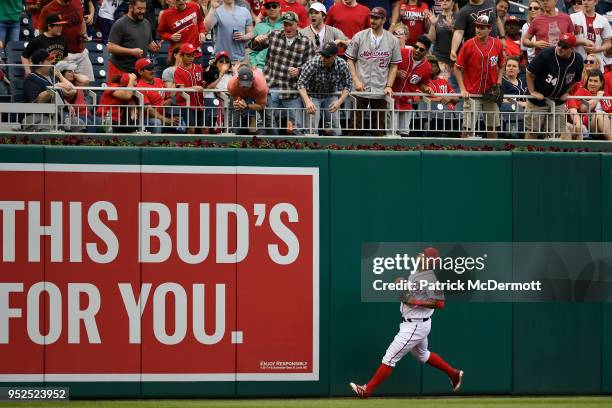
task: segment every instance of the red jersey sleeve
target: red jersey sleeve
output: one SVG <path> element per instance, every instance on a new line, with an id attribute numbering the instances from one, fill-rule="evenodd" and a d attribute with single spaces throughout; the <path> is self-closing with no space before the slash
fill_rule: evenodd
<path id="1" fill-rule="evenodd" d="M 466 59 L 468 57 L 467 55 L 470 43 L 469 41 L 464 43 L 459 52 L 455 65 L 461 68 L 464 68 Z"/>
<path id="2" fill-rule="evenodd" d="M 173 33 L 170 30 L 166 15 L 167 15 L 168 10 L 164 10 L 166 11 L 162 12 L 159 18 L 158 24 L 157 31 L 160 36 L 160 38 L 164 40 L 169 41 Z"/>

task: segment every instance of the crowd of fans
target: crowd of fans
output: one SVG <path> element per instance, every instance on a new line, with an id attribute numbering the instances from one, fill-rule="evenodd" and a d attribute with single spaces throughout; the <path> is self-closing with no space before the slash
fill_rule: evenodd
<path id="1" fill-rule="evenodd" d="M 416 127 L 416 119 L 426 100 L 450 112 L 463 108 L 461 135 L 469 137 L 482 119 L 487 137 L 498 137 L 504 112 L 524 112 L 525 138 L 541 137 L 553 131 L 565 138 L 599 135 L 612 141 L 612 100 L 598 97 L 612 97 L 612 28 L 607 16 L 612 16 L 611 0 L 530 0 L 523 20 L 510 12 L 509 0 L 359 0 L 193 0 L 1 0 L 0 5 L 0 48 L 18 39 L 23 10 L 29 15 L 36 33 L 21 55 L 25 78 L 22 92 L 27 103 L 56 103 L 62 100 L 65 129 L 97 131 L 102 127 L 119 132 L 133 130 L 142 119 L 151 132 L 215 132 L 224 113 L 218 89 L 228 94 L 230 122 L 237 131 L 254 133 L 258 127 L 266 132 L 384 135 L 388 130 L 388 99 L 395 99 L 394 129 L 408 136 Z M 101 94 L 96 111 L 88 109 L 84 92 L 74 87 L 90 85 L 95 78 L 86 43 L 98 40 L 108 48 L 108 89 Z M 161 67 L 156 56 L 166 41 L 169 59 Z M 500 90 L 506 95 L 531 95 L 523 99 L 486 97 Z M 136 93 L 123 87 L 136 88 L 144 97 L 145 111 L 139 111 Z M 349 93 L 355 97 L 355 111 L 347 112 Z M 211 60 L 205 58 L 207 42 L 214 46 Z M 183 92 L 166 92 L 161 88 L 182 88 Z M 546 114 L 554 104 L 554 120 Z M 481 118 L 466 112 L 485 112 Z M 584 98 L 567 100 L 570 94 Z M 419 93 L 424 96 L 405 95 L 401 93 Z"/>

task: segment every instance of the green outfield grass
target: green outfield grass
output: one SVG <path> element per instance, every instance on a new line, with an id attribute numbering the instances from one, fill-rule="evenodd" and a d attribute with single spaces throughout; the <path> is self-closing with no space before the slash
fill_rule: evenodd
<path id="1" fill-rule="evenodd" d="M 64 403 L 51 402 L 41 403 L 22 402 L 18 403 L 0 403 L 0 407 L 48 407 L 87 408 L 106 407 L 147 408 L 282 408 L 409 408 L 432 408 L 436 407 L 453 408 L 554 408 L 562 407 L 571 408 L 595 408 L 612 407 L 612 397 L 605 397 L 484 397 L 425 398 L 374 398 L 364 401 L 356 399 L 343 398 L 317 399 L 281 399 L 187 400 L 123 400 L 93 401 L 72 401 Z"/>

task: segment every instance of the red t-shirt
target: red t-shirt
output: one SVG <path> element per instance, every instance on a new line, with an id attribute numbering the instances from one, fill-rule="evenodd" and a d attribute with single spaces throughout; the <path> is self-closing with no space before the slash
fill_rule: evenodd
<path id="1" fill-rule="evenodd" d="M 61 14 L 62 20 L 69 22 L 64 25 L 62 35 L 65 39 L 68 52 L 71 53 L 81 53 L 84 49 L 84 43 L 79 34 L 82 32 L 83 16 L 83 9 L 79 0 L 72 0 L 65 6 L 59 5 L 57 0 L 54 0 L 42 9 L 39 19 L 39 28 L 43 33 L 45 30 L 45 23 L 46 17 L 50 14 L 56 13 Z"/>
<path id="2" fill-rule="evenodd" d="M 528 33 L 533 35 L 532 40 L 543 40 L 552 44 L 552 46 L 556 46 L 560 37 L 564 33 L 574 33 L 574 26 L 570 18 L 567 14 L 559 12 L 556 16 L 541 15 L 536 17 L 529 26 Z M 536 48 L 536 54 L 542 50 Z"/>
<path id="3" fill-rule="evenodd" d="M 305 7 L 297 0 L 293 3 L 289 3 L 285 0 L 280 0 L 281 13 L 284 13 L 288 11 L 293 11 L 298 15 L 299 19 L 299 23 L 298 25 L 302 28 L 306 28 L 309 24 L 309 20 L 307 11 Z M 267 16 L 266 10 L 260 5 L 261 15 L 263 16 Z"/>
<path id="4" fill-rule="evenodd" d="M 341 30 L 350 40 L 358 32 L 370 27 L 370 18 L 369 13 L 370 11 L 367 7 L 357 3 L 355 7 L 349 7 L 342 3 L 335 3 L 328 11 L 326 19 L 326 24 Z"/>
<path id="5" fill-rule="evenodd" d="M 407 45 L 415 45 L 417 37 L 425 33 L 425 21 L 426 19 L 425 12 L 429 9 L 426 3 L 421 3 L 421 5 L 412 5 L 405 2 L 400 5 L 399 16 L 403 24 L 407 26 L 409 31 L 407 41 Z"/>
<path id="6" fill-rule="evenodd" d="M 30 14 L 32 19 L 32 26 L 35 30 L 39 28 L 39 17 L 42 10 L 51 0 L 26 0 L 26 5 L 40 4 L 42 8 L 37 11 L 35 11 Z"/>
<path id="7" fill-rule="evenodd" d="M 507 57 L 510 56 L 521 57 L 522 51 L 521 53 L 520 45 L 509 37 L 505 37 L 505 43 L 506 47 L 505 50 L 505 54 Z"/>
<path id="8" fill-rule="evenodd" d="M 594 96 L 591 92 L 583 87 L 580 87 L 572 96 L 585 96 L 585 99 L 569 99 L 566 104 L 568 108 L 574 108 L 578 110 L 580 108 L 582 101 L 589 101 L 590 97 Z M 607 100 L 600 100 L 600 105 L 602 110 L 607 113 L 612 113 L 612 98 Z M 589 119 L 589 115 L 585 114 L 581 114 L 582 121 L 585 126 L 588 126 Z M 595 112 L 595 109 L 591 109 L 589 113 Z M 608 96 L 605 92 L 603 96 Z M 593 120 L 593 117 L 590 118 Z"/>
<path id="9" fill-rule="evenodd" d="M 125 105 L 129 105 L 131 101 L 127 101 L 117 98 L 113 95 L 114 91 L 113 89 L 107 89 L 102 95 L 100 99 L 99 104 L 97 111 L 98 116 L 100 116 L 103 120 L 106 116 L 107 111 L 110 111 L 112 120 L 115 123 L 119 123 L 123 124 L 125 120 L 124 115 L 126 108 L 118 106 Z M 109 88 L 118 87 L 121 85 L 110 83 L 108 85 Z"/>
<path id="10" fill-rule="evenodd" d="M 201 13 L 200 7 L 195 3 L 188 2 L 185 9 L 180 11 L 175 8 L 168 8 L 162 13 L 158 23 L 158 32 L 161 39 L 169 41 L 170 45 L 168 52 L 171 55 L 174 45 L 188 43 L 193 45 L 197 50 L 201 50 L 201 44 L 199 40 L 199 34 L 205 32 L 204 23 L 204 19 Z M 170 38 L 175 33 L 181 33 L 181 40 L 177 42 L 173 42 Z"/>
<path id="11" fill-rule="evenodd" d="M 403 78 L 397 76 L 392 88 L 394 92 L 421 92 L 417 85 L 421 84 L 425 84 L 430 80 L 431 64 L 424 58 L 418 62 L 413 59 L 413 48 L 401 48 L 402 61 L 398 65 L 398 71 L 406 71 L 407 75 Z M 411 96 L 397 96 L 395 100 L 396 109 L 405 110 L 413 110 L 412 103 L 418 103 L 419 97 Z"/>
<path id="12" fill-rule="evenodd" d="M 570 89 L 568 93 L 570 95 L 575 95 L 578 90 L 581 89 L 585 89 L 583 88 L 584 84 L 584 81 L 581 79 L 573 85 Z"/>
<path id="13" fill-rule="evenodd" d="M 142 90 L 140 91 L 144 96 L 144 103 L 152 106 L 157 108 L 157 111 L 163 114 L 163 105 L 167 95 L 164 91 L 152 91 Z M 165 87 L 162 80 L 159 78 L 154 78 L 152 84 L 140 79 L 137 83 L 137 88 L 163 88 Z"/>
<path id="14" fill-rule="evenodd" d="M 605 94 L 610 95 L 612 95 L 612 71 L 608 72 L 606 72 L 604 76 L 605 86 Z"/>
<path id="15" fill-rule="evenodd" d="M 439 77 L 435 79 L 431 79 L 427 85 L 436 93 L 455 93 L 455 91 L 452 87 L 447 80 L 442 77 Z M 447 106 L 449 109 L 454 110 L 456 106 L 450 102 Z M 431 97 L 432 101 L 436 101 L 440 99 L 440 97 Z"/>
<path id="16" fill-rule="evenodd" d="M 189 88 L 195 86 L 203 86 L 203 70 L 201 65 L 197 64 L 192 64 L 188 69 L 181 65 L 176 68 L 174 75 L 174 80 L 176 87 L 180 87 Z M 190 92 L 190 106 L 203 106 L 203 94 L 199 92 Z M 186 106 L 186 100 L 179 94 L 177 94 L 176 100 L 177 106 Z"/>
<path id="17" fill-rule="evenodd" d="M 475 94 L 484 94 L 493 84 L 497 83 L 498 69 L 504 66 L 505 62 L 505 58 L 503 52 L 503 46 L 500 40 L 496 38 L 489 37 L 486 43 L 483 45 L 477 37 L 473 37 L 464 43 L 460 51 L 455 65 L 463 69 L 463 79 L 466 90 L 470 93 Z"/>
<path id="18" fill-rule="evenodd" d="M 238 76 L 234 75 L 228 82 L 227 87 L 228 93 L 233 97 L 252 98 L 257 104 L 266 105 L 267 102 L 268 88 L 265 78 L 259 71 L 254 70 L 253 73 L 254 77 L 252 86 L 246 89 L 239 86 L 238 81 Z"/>

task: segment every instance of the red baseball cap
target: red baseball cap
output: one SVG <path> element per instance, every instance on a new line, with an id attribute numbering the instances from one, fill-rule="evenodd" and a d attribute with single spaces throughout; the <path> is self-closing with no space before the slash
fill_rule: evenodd
<path id="1" fill-rule="evenodd" d="M 369 12 L 370 16 L 374 16 L 382 18 L 386 18 L 387 16 L 386 10 L 382 7 L 375 7 Z"/>
<path id="2" fill-rule="evenodd" d="M 180 48 L 179 52 L 182 54 L 192 54 L 196 52 L 197 51 L 195 47 L 191 44 L 187 43 L 184 43 Z"/>
<path id="3" fill-rule="evenodd" d="M 567 46 L 571 48 L 575 48 L 576 44 L 576 38 L 573 34 L 569 33 L 563 33 L 560 38 L 559 41 L 560 46 L 562 44 Z"/>
<path id="4" fill-rule="evenodd" d="M 439 252 L 436 248 L 432 247 L 428 247 L 423 250 L 423 252 L 424 256 L 428 258 L 439 258 Z"/>
<path id="5" fill-rule="evenodd" d="M 513 15 L 509 16 L 507 16 L 505 20 L 504 25 L 512 24 L 521 25 L 521 22 L 519 18 Z"/>
<path id="6" fill-rule="evenodd" d="M 155 65 L 151 59 L 147 58 L 141 58 L 137 60 L 135 64 L 135 68 L 136 72 L 140 72 L 144 69 L 154 70 Z"/>
<path id="7" fill-rule="evenodd" d="M 215 55 L 214 62 L 215 62 L 222 57 L 225 57 L 231 60 L 231 59 L 230 55 L 228 51 L 220 51 Z"/>

